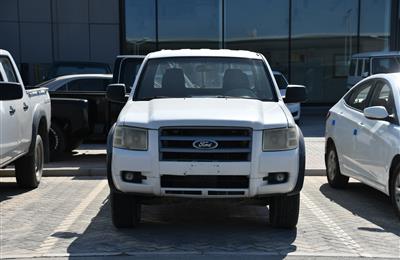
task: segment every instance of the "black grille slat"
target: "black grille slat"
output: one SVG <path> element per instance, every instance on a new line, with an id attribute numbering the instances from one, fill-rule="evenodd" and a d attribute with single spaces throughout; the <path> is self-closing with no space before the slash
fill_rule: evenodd
<path id="1" fill-rule="evenodd" d="M 160 160 L 163 161 L 250 161 L 251 157 L 251 152 L 252 130 L 247 128 L 231 128 L 185 127 L 177 128 L 170 127 L 166 128 L 161 128 L 159 132 L 159 144 Z M 193 143 L 200 140 L 211 140 L 217 142 L 218 146 L 213 149 L 198 149 L 193 146 Z"/>
<path id="2" fill-rule="evenodd" d="M 247 189 L 249 186 L 249 178 L 246 176 L 219 176 L 197 175 L 184 176 L 170 175 L 162 175 L 161 178 L 161 188 L 200 188 L 223 189 Z"/>

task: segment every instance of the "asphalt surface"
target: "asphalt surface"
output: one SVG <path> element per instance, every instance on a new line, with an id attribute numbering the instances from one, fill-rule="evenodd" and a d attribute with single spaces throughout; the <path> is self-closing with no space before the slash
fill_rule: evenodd
<path id="1" fill-rule="evenodd" d="M 136 229 L 118 230 L 111 224 L 110 205 L 108 200 L 109 190 L 105 179 L 93 177 L 45 177 L 38 189 L 30 191 L 18 189 L 12 178 L 3 178 L 0 184 L 0 257 L 4 259 L 43 257 L 52 258 L 56 257 L 63 258 L 84 257 L 121 259 L 132 255 L 140 259 L 211 259 L 217 257 L 223 259 L 259 259 L 267 257 L 274 259 L 315 259 L 324 258 L 348 259 L 364 257 L 396 259 L 400 258 L 400 229 L 399 220 L 392 210 L 389 198 L 383 194 L 357 182 L 352 182 L 346 190 L 334 190 L 327 185 L 325 177 L 312 177 L 305 178 L 305 185 L 301 195 L 301 209 L 299 223 L 296 230 L 273 229 L 269 224 L 267 207 L 244 205 L 224 202 L 194 201 L 177 204 L 143 206 L 142 222 Z"/>

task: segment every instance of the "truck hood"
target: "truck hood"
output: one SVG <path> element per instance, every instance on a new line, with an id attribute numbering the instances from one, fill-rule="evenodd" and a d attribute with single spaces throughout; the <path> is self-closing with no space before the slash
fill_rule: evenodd
<path id="1" fill-rule="evenodd" d="M 284 104 L 281 102 L 263 102 L 258 100 L 244 99 L 204 98 L 169 98 L 167 99 L 154 99 L 150 101 L 128 101 L 120 115 L 119 122 L 125 125 L 152 129 L 156 129 L 167 126 L 224 126 L 249 127 L 255 130 L 260 130 L 270 128 L 288 127 L 288 122 L 287 117 L 284 111 Z"/>

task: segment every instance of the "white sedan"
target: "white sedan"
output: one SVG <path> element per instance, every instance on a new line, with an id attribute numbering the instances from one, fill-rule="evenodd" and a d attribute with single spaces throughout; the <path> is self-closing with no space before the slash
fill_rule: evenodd
<path id="1" fill-rule="evenodd" d="M 273 74 L 279 88 L 281 96 L 282 96 L 284 99 L 286 95 L 286 91 L 287 87 L 289 84 L 286 78 L 281 72 L 277 71 L 273 71 Z M 299 124 L 300 120 L 300 103 L 286 103 L 287 108 L 288 108 L 292 115 L 296 123 Z"/>
<path id="2" fill-rule="evenodd" d="M 326 127 L 326 146 L 325 159 L 328 182 L 333 188 L 345 188 L 350 176 L 390 196 L 396 212 L 400 218 L 400 127 L 399 123 L 400 101 L 400 73 L 393 74 L 380 74 L 369 77 L 355 85 L 336 105 L 332 107 L 327 116 Z"/>

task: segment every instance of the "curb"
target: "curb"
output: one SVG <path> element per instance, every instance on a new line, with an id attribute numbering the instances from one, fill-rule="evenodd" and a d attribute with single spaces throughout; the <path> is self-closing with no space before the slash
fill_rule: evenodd
<path id="1" fill-rule="evenodd" d="M 95 168 L 79 167 L 61 167 L 59 168 L 44 168 L 43 173 L 43 177 L 66 177 L 87 176 L 106 176 L 106 168 L 102 167 Z M 305 176 L 325 176 L 326 174 L 325 169 L 305 169 Z M 15 176 L 13 168 L 9 168 L 0 170 L 0 177 L 13 177 Z"/>

